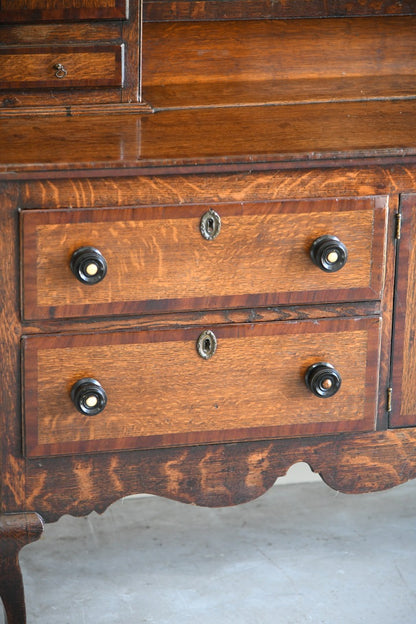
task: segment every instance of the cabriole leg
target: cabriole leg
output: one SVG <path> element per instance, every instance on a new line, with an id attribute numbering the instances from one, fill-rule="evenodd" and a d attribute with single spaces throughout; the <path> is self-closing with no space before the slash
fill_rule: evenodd
<path id="1" fill-rule="evenodd" d="M 22 547 L 39 539 L 43 531 L 43 521 L 37 513 L 20 513 L 18 514 L 0 514 L 0 594 L 6 615 L 6 624 L 26 624 L 26 616 L 23 583 L 19 562 L 19 552 Z"/>

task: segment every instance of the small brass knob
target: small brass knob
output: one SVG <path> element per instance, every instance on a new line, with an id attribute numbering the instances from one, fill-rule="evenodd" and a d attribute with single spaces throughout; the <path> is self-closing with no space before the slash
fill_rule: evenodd
<path id="1" fill-rule="evenodd" d="M 60 63 L 56 63 L 54 66 L 55 71 L 56 69 L 55 75 L 58 79 L 62 79 L 63 78 L 67 75 L 67 71 L 64 66 Z"/>
<path id="2" fill-rule="evenodd" d="M 107 403 L 107 396 L 105 391 L 101 385 L 97 380 L 89 378 L 83 378 L 74 384 L 71 390 L 71 398 L 77 410 L 85 415 L 92 416 L 97 414 L 103 411 Z"/>
<path id="3" fill-rule="evenodd" d="M 309 367 L 305 375 L 305 384 L 312 393 L 321 398 L 328 398 L 334 395 L 339 389 L 341 385 L 341 377 L 339 373 L 331 364 L 324 362 L 319 362 Z"/>
<path id="4" fill-rule="evenodd" d="M 101 281 L 105 276 L 107 272 L 107 264 L 105 259 L 99 250 L 92 247 L 81 247 L 73 253 L 71 258 L 70 267 L 73 273 L 78 280 L 85 284 L 93 285 Z"/>
<path id="5" fill-rule="evenodd" d="M 346 247 L 336 236 L 324 235 L 315 240 L 312 245 L 310 251 L 311 258 L 315 265 L 325 272 L 335 272 L 341 269 L 346 263 L 348 256 L 348 252 Z"/>

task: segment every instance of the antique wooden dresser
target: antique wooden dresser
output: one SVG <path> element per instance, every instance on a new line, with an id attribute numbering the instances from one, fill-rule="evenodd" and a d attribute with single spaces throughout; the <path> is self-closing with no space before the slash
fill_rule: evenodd
<path id="1" fill-rule="evenodd" d="M 335 490 L 356 493 L 389 488 L 416 476 L 416 48 L 416 7 L 413 0 L 254 0 L 145 0 L 142 8 L 137 0 L 0 0 L 0 290 L 1 296 L 0 591 L 10 624 L 26 622 L 18 554 L 21 547 L 39 537 L 44 524 L 66 514 L 81 515 L 103 510 L 121 496 L 143 491 L 198 505 L 223 506 L 249 501 L 266 491 L 294 462 L 305 461 Z"/>

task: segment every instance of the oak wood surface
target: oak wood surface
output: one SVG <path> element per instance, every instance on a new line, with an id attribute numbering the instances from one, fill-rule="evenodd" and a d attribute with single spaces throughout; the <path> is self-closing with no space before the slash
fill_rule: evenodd
<path id="1" fill-rule="evenodd" d="M 185 91 L 189 83 L 192 87 L 206 83 L 205 102 L 188 100 L 188 106 L 211 103 L 210 94 L 222 89 L 222 84 L 242 83 L 246 87 L 251 83 L 251 98 L 256 97 L 256 85 L 275 84 L 274 97 L 280 91 L 280 98 L 284 98 L 287 82 L 290 95 L 293 83 L 303 85 L 305 100 L 313 98 L 313 92 L 332 79 L 339 79 L 332 87 L 332 98 L 345 97 L 345 93 L 336 93 L 343 81 L 361 77 L 371 81 L 373 93 L 382 98 L 386 86 L 389 96 L 394 84 L 401 90 L 397 77 L 414 77 L 416 69 L 415 17 L 393 18 L 272 21 L 201 22 L 164 24 L 145 24 L 143 36 L 143 78 L 144 88 L 155 86 L 164 88 L 172 85 Z M 236 106 L 246 102 L 245 98 L 233 100 Z M 409 93 L 416 93 L 408 79 Z M 358 90 L 355 96 L 364 99 L 365 95 Z M 260 91 L 255 102 L 263 102 Z M 331 87 L 325 84 L 327 94 Z M 308 80 L 314 83 L 308 88 Z"/>
<path id="2" fill-rule="evenodd" d="M 377 423 L 377 427 L 380 431 L 389 427 L 389 393 L 388 389 L 391 383 L 391 361 L 395 284 L 396 266 L 396 251 L 397 215 L 399 208 L 399 198 L 396 194 L 389 197 L 389 207 L 390 213 L 388 219 L 386 253 L 384 261 L 385 265 L 385 275 L 383 297 L 381 302 L 382 318 L 382 329 L 380 355 L 379 375 L 379 384 L 380 390 L 379 407 Z"/>
<path id="3" fill-rule="evenodd" d="M 59 170 L 95 170 L 155 167 L 179 167 L 185 165 L 192 169 L 197 165 L 214 165 L 218 171 L 220 165 L 252 167 L 254 163 L 277 167 L 299 164 L 310 167 L 313 161 L 327 165 L 352 164 L 352 159 L 378 159 L 380 164 L 399 158 L 402 165 L 406 165 L 406 157 L 416 156 L 415 100 L 387 102 L 363 102 L 299 105 L 165 111 L 140 116 L 120 115 L 86 117 L 39 118 L 34 125 L 32 118 L 5 118 L 0 120 L 0 172 L 24 173 L 34 171 L 49 172 Z"/>
<path id="4" fill-rule="evenodd" d="M 110 19 L 125 19 L 128 15 L 128 4 L 127 0 L 61 0 L 58 7 L 56 2 L 52 0 L 1 0 L 0 5 L 0 22 L 18 22 L 52 20 L 68 20 L 87 19 L 91 20 Z"/>
<path id="5" fill-rule="evenodd" d="M 139 0 L 129 0 L 129 20 L 122 23 L 122 35 L 125 46 L 125 61 L 124 86 L 121 97 L 121 102 L 131 103 L 142 102 L 142 16 L 142 2 Z"/>
<path id="6" fill-rule="evenodd" d="M 130 0 L 128 6 L 119 4 L 107 4 L 108 8 L 128 9 L 128 19 L 119 19 L 115 21 L 102 21 L 86 20 L 76 22 L 82 2 L 73 2 L 77 7 L 71 18 L 69 9 L 66 16 L 70 21 L 57 22 L 45 17 L 46 13 L 38 12 L 39 21 L 30 23 L 3 23 L 0 18 L 0 75 L 0 116 L 10 116 L 33 115 L 37 116 L 54 115 L 85 114 L 89 105 L 89 115 L 115 113 L 124 113 L 127 109 L 131 113 L 143 112 L 146 107 L 139 106 L 141 99 L 141 3 L 137 0 Z M 56 78 L 54 66 L 57 62 L 63 64 L 67 73 L 62 79 Z M 100 20 L 100 7 L 96 5 L 96 18 Z"/>
<path id="7" fill-rule="evenodd" d="M 89 115 L 94 114 L 94 109 L 98 109 L 101 114 L 108 114 L 107 109 L 113 113 L 112 104 L 119 113 L 125 111 L 118 108 L 121 98 L 121 87 L 75 87 L 77 88 L 41 89 L 29 88 L 25 90 L 12 90 L 6 89 L 1 92 L 0 97 L 5 107 L 0 110 L 0 118 L 3 112 L 7 117 L 11 115 L 20 117 L 22 110 L 38 119 L 42 116 L 56 115 L 63 118 L 69 111 L 82 109 Z M 94 105 L 90 105 L 93 97 Z M 84 109 L 89 106 L 88 111 Z"/>
<path id="8" fill-rule="evenodd" d="M 96 211 L 22 211 L 23 279 L 23 315 L 25 319 L 150 312 L 161 311 L 210 309 L 231 307 L 380 299 L 382 290 L 387 199 L 382 196 L 378 198 L 242 204 L 211 204 Z M 98 248 L 107 261 L 108 272 L 103 281 L 92 286 L 78 283 L 70 268 L 70 258 L 76 250 L 86 246 Z M 335 273 L 325 273 L 312 262 L 309 252 L 313 241 L 325 234 L 336 235 L 348 248 L 347 265 Z M 207 241 L 200 233 L 200 220 L 209 208 L 214 208 L 221 217 L 221 231 L 215 240 Z"/>
<path id="9" fill-rule="evenodd" d="M 416 234 L 416 195 L 404 195 L 401 199 L 400 211 L 402 219 L 401 231 L 402 235 L 398 242 L 397 263 L 397 273 L 394 326 L 394 347 L 392 359 L 392 367 L 393 409 L 390 418 L 390 426 L 395 427 L 412 426 L 416 424 L 416 393 L 415 389 L 416 375 L 415 315 L 416 311 L 415 288 L 414 278 L 416 266 L 415 246 L 414 242 Z"/>
<path id="10" fill-rule="evenodd" d="M 370 76 L 304 78 L 290 80 L 278 79 L 274 80 L 203 82 L 191 82 L 184 84 L 144 85 L 143 97 L 156 109 L 191 109 L 217 106 L 221 107 L 242 106 L 279 105 L 298 103 L 303 104 L 373 100 L 380 101 L 384 100 L 415 99 L 414 75 L 392 74 L 391 76 L 375 77 Z"/>
<path id="11" fill-rule="evenodd" d="M 378 319 L 332 320 L 223 327 L 211 326 L 218 341 L 217 351 L 209 361 L 197 354 L 196 343 L 202 328 L 159 332 L 95 334 L 84 336 L 30 337 L 24 338 L 24 408 L 26 450 L 29 456 L 128 448 L 153 447 L 281 436 L 319 435 L 352 430 L 372 430 L 375 426 L 377 400 L 380 327 Z M 83 378 L 96 378 L 107 392 L 108 404 L 104 411 L 95 417 L 86 417 L 77 411 L 69 398 L 73 383 Z M 317 362 L 330 362 L 342 376 L 341 389 L 330 399 L 318 399 L 305 387 L 304 376 L 308 367 Z"/>
<path id="12" fill-rule="evenodd" d="M 286 0 L 278 2 L 270 0 L 144 0 L 144 21 L 184 21 L 207 20 L 265 19 L 286 19 L 312 17 L 317 18 L 386 15 L 410 15 L 415 14 L 415 6 L 413 0 L 350 0 L 346 2 L 342 0 Z"/>
<path id="13" fill-rule="evenodd" d="M 5 500 L 13 504 L 22 512 L 25 487 L 25 472 L 22 451 L 22 428 L 20 394 L 19 390 L 21 381 L 20 370 L 20 348 L 19 343 L 21 331 L 19 308 L 19 294 L 18 277 L 19 273 L 18 216 L 16 211 L 18 200 L 18 189 L 16 185 L 0 184 L 0 207 L 1 222 L 0 235 L 0 342 L 1 348 L 0 369 L 1 373 L 0 394 L 0 428 L 1 432 L 0 473 L 0 506 Z"/>
<path id="14" fill-rule="evenodd" d="M 37 513 L 21 513 L 19 514 L 0 514 L 0 594 L 6 614 L 8 624 L 26 624 L 26 619 L 23 582 L 18 559 L 20 549 L 27 544 L 39 539 L 43 531 L 43 521 Z"/>
<path id="15" fill-rule="evenodd" d="M 2 46 L 43 45 L 53 45 L 62 44 L 62 42 L 70 42 L 71 44 L 82 43 L 106 42 L 110 44 L 120 42 L 122 29 L 122 23 L 118 22 L 98 22 L 98 23 L 86 21 L 87 22 L 53 22 L 21 24 L 4 24 L 0 23 L 0 39 Z"/>
<path id="16" fill-rule="evenodd" d="M 60 329 L 65 322 L 64 330 L 73 333 L 84 333 L 92 330 L 103 331 L 133 330 L 138 331 L 149 329 L 176 329 L 193 326 L 203 326 L 217 324 L 227 324 L 317 319 L 343 317 L 348 318 L 362 316 L 375 316 L 381 314 L 382 306 L 380 301 L 366 301 L 349 303 L 342 302 L 335 304 L 321 304 L 271 307 L 216 310 L 205 310 L 186 312 L 165 312 L 160 314 L 108 317 L 86 317 L 61 320 L 57 319 L 50 319 L 24 322 L 21 327 L 25 335 L 48 333 L 53 333 Z"/>
<path id="17" fill-rule="evenodd" d="M 404 374 L 402 412 L 395 411 L 390 423 L 412 425 L 406 429 L 373 431 L 386 426 L 386 392 L 389 379 L 395 251 L 393 231 L 399 193 L 415 191 L 416 154 L 414 8 L 405 2 L 353 0 L 349 3 L 293 0 L 273 4 L 273 17 L 322 16 L 372 14 L 369 19 L 288 21 L 275 23 L 145 25 L 146 72 L 144 96 L 154 105 L 155 114 L 72 117 L 74 105 L 94 100 L 95 110 L 111 102 L 140 103 L 139 2 L 132 1 L 129 21 L 82 24 L 77 36 L 74 24 L 55 24 L 52 3 L 44 5 L 31 41 L 29 24 L 15 24 L 3 42 L 17 53 L 25 46 L 93 46 L 126 44 L 126 87 L 84 88 L 75 99 L 70 87 L 59 94 L 32 88 L 1 94 L 2 106 L 10 109 L 0 119 L 0 175 L 18 182 L 1 185 L 0 284 L 1 308 L 1 511 L 41 511 L 49 521 L 65 513 L 81 514 L 103 509 L 120 496 L 145 491 L 192 503 L 214 506 L 236 504 L 258 497 L 295 461 L 306 461 L 333 487 L 349 493 L 383 489 L 416 477 L 414 418 L 403 420 L 403 412 L 414 414 L 412 313 L 405 322 L 400 305 L 415 305 L 411 284 L 414 199 L 405 199 L 404 212 L 412 222 L 399 247 L 395 374 Z M 136 316 L 140 308 L 118 308 L 119 317 L 59 319 L 50 304 L 45 320 L 20 321 L 18 307 L 19 262 L 17 208 L 45 216 L 49 250 L 63 241 L 51 231 L 65 226 L 54 218 L 62 213 L 79 227 L 90 209 L 102 214 L 146 214 L 154 229 L 148 234 L 159 251 L 163 218 L 174 214 L 177 238 L 195 216 L 184 218 L 191 205 L 225 201 L 224 226 L 233 214 L 230 202 L 238 202 L 248 233 L 253 216 L 243 202 L 278 202 L 279 211 L 267 211 L 264 223 L 282 232 L 272 219 L 284 213 L 292 241 L 297 239 L 303 215 L 289 221 L 281 200 L 335 197 L 339 217 L 344 197 L 377 195 L 381 214 L 390 193 L 387 231 L 384 220 L 354 218 L 361 259 L 371 260 L 372 292 L 380 301 L 348 301 L 348 284 L 337 302 L 312 298 L 304 307 L 265 307 L 270 300 L 239 301 L 246 309 L 229 311 L 236 299 L 223 300 L 218 309 L 194 310 L 197 293 L 184 311 L 160 306 L 168 313 Z M 227 18 L 227 9 L 237 19 L 255 16 L 265 3 L 189 1 L 157 3 L 152 0 L 147 17 L 188 19 L 190 13 Z M 8 624 L 24 621 L 17 552 L 22 540 L 22 516 L 9 541 L 4 539 L 4 516 L 0 517 L 0 553 L 7 555 L 0 586 L 12 606 Z M 344 378 L 340 393 L 317 409 L 302 380 L 305 369 L 318 357 L 335 363 Z M 98 418 L 85 420 L 70 404 L 69 389 L 80 376 L 96 376 L 109 390 L 109 405 Z M 194 342 L 209 321 L 219 340 L 218 352 L 207 363 L 197 356 Z M 53 100 L 61 107 L 61 118 L 12 117 L 26 106 L 43 115 Z M 71 0 L 70 12 L 59 16 L 76 20 L 92 15 L 82 11 L 95 0 Z M 24 423 L 21 419 L 19 342 L 24 333 Z M 99 8 L 125 10 L 126 4 L 97 0 L 95 18 L 106 18 Z M 23 532 L 29 540 L 41 533 L 38 517 L 23 517 L 34 525 Z M 258 246 L 276 261 L 264 226 Z M 44 302 L 55 287 L 47 270 L 37 285 L 45 283 Z M 111 222 L 114 238 L 123 239 L 121 220 Z M 242 279 L 231 281 L 231 262 L 222 289 L 234 287 Z M 22 458 L 22 427 L 25 431 L 29 457 Z M 188 273 L 189 283 L 205 292 L 206 288 Z M 207 264 L 223 264 L 224 252 Z M 409 16 L 377 19 L 385 13 Z M 28 280 L 25 290 L 30 293 L 35 280 Z M 98 223 L 90 219 L 88 235 Z M 31 0 L 31 9 L 38 8 L 40 0 Z M 316 218 L 329 220 L 323 209 Z M 96 234 L 105 241 L 104 228 Z M 362 289 L 352 299 L 364 298 Z"/>
<path id="18" fill-rule="evenodd" d="M 61 88 L 95 86 L 122 86 L 123 64 L 123 45 L 105 45 L 83 46 L 62 45 L 54 47 L 45 46 L 37 48 L 18 47 L 0 49 L 0 84 L 2 88 L 35 88 L 46 87 Z M 67 73 L 62 79 L 56 76 L 57 64 L 62 65 Z"/>
<path id="19" fill-rule="evenodd" d="M 234 172 L 220 172 L 201 175 L 192 174 L 142 175 L 137 171 L 117 175 L 117 171 L 98 178 L 90 174 L 87 180 L 83 178 L 83 172 L 61 180 L 56 174 L 44 173 L 41 180 L 23 180 L 20 184 L 19 208 L 26 209 L 98 208 L 134 206 L 196 204 L 201 203 L 238 202 L 275 201 L 309 199 L 361 197 L 376 195 L 390 195 L 390 202 L 397 197 L 399 192 L 410 192 L 416 186 L 416 165 L 400 165 L 388 167 L 376 166 L 359 166 L 316 168 L 275 170 Z"/>
<path id="20" fill-rule="evenodd" d="M 330 487 L 346 493 L 360 493 L 390 488 L 416 477 L 416 428 L 302 439 L 288 439 L 167 449 L 155 451 L 133 451 L 109 455 L 73 456 L 28 460 L 26 468 L 27 487 L 25 505 L 27 509 L 37 509 L 47 521 L 54 521 L 63 514 L 83 515 L 94 510 L 101 512 L 110 504 L 124 495 L 142 492 L 163 496 L 188 503 L 214 507 L 234 505 L 250 501 L 262 494 L 273 485 L 277 477 L 283 475 L 294 462 L 303 461 L 309 464 L 314 472 L 318 472 Z"/>

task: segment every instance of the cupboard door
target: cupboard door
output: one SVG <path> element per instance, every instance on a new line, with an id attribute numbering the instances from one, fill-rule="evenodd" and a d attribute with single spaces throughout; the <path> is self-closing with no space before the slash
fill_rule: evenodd
<path id="1" fill-rule="evenodd" d="M 397 275 L 395 299 L 394 334 L 392 370 L 392 407 L 390 422 L 390 427 L 416 426 L 416 420 L 416 279 L 416 195 L 404 195 L 401 200 L 401 235 L 398 242 L 397 261 Z"/>
<path id="2" fill-rule="evenodd" d="M 27 22 L 33 22 L 55 20 L 63 21 L 82 20 L 86 19 L 91 20 L 113 19 L 116 20 L 128 18 L 128 5 L 127 0 L 63 0 L 58 3 L 54 0 L 0 0 L 0 23 Z"/>

